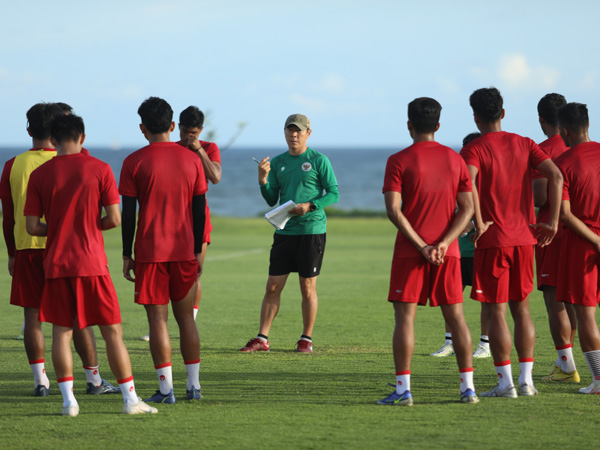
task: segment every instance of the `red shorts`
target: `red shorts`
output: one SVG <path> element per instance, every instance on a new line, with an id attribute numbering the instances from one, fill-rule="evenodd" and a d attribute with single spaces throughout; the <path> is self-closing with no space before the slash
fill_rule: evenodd
<path id="1" fill-rule="evenodd" d="M 168 304 L 170 299 L 175 302 L 182 300 L 187 295 L 194 284 L 198 275 L 199 266 L 197 260 L 196 259 L 188 261 L 165 262 L 153 263 L 135 263 L 135 302 L 139 304 L 162 305 Z"/>
<path id="2" fill-rule="evenodd" d="M 524 301 L 533 289 L 533 267 L 534 245 L 480 249 L 475 249 L 474 260 L 474 273 L 473 286 L 471 292 L 471 298 L 486 303 L 505 303 L 509 301 Z"/>
<path id="3" fill-rule="evenodd" d="M 557 286 L 558 278 L 558 269 L 560 258 L 561 244 L 562 238 L 557 239 L 555 238 L 548 246 L 542 247 L 536 246 L 535 249 L 537 287 L 540 291 L 543 286 Z"/>
<path id="4" fill-rule="evenodd" d="M 72 327 L 76 318 L 80 329 L 93 325 L 112 325 L 121 323 L 120 309 L 116 292 L 113 284 L 109 275 L 99 276 L 74 277 L 47 279 L 45 285 L 40 308 L 40 321 L 47 322 L 66 327 Z"/>
<path id="5" fill-rule="evenodd" d="M 12 279 L 10 304 L 23 307 L 39 309 L 43 292 L 45 280 L 43 262 L 44 249 L 25 249 L 15 251 L 14 270 L 14 274 Z"/>
<path id="6" fill-rule="evenodd" d="M 569 230 L 563 235 L 561 253 L 562 257 L 559 267 L 559 275 L 557 293 L 557 300 L 578 305 L 594 307 L 600 303 L 600 276 L 599 272 L 600 262 L 600 255 L 591 243 Z"/>
<path id="7" fill-rule="evenodd" d="M 460 258 L 454 257 L 446 257 L 444 263 L 439 266 L 428 263 L 422 256 L 411 258 L 394 258 L 392 263 L 390 287 L 388 301 L 393 302 L 417 303 L 425 306 L 429 297 L 431 306 L 436 306 L 463 303 L 463 292 L 460 263 Z"/>
<path id="8" fill-rule="evenodd" d="M 210 233 L 213 229 L 210 218 L 210 212 L 207 203 L 205 213 L 206 215 L 204 232 L 203 239 L 203 243 L 205 243 L 210 244 L 211 242 Z"/>

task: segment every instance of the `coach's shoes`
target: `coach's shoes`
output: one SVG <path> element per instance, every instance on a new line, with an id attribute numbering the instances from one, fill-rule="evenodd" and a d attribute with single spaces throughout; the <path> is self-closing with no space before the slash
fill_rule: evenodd
<path id="1" fill-rule="evenodd" d="M 297 343 L 297 345 L 296 352 L 305 353 L 312 353 L 313 349 L 312 342 L 305 339 L 300 339 Z"/>
<path id="2" fill-rule="evenodd" d="M 202 399 L 202 397 L 201 390 L 194 387 L 192 387 L 192 389 L 186 391 L 186 395 L 188 400 L 198 400 Z"/>
<path id="3" fill-rule="evenodd" d="M 437 357 L 445 357 L 449 356 L 454 355 L 454 353 L 453 346 L 451 342 L 445 342 L 441 348 L 437 351 L 433 353 L 430 354 L 430 356 Z"/>
<path id="4" fill-rule="evenodd" d="M 126 399 L 122 409 L 123 414 L 127 414 L 131 415 L 138 414 L 154 414 L 158 412 L 157 409 L 146 404 L 142 399 L 138 397 L 137 403 L 133 404 L 129 403 Z"/>
<path id="5" fill-rule="evenodd" d="M 479 403 L 479 400 L 477 396 L 474 391 L 470 389 L 466 389 L 465 391 L 461 393 L 460 397 L 460 401 L 463 403 L 469 403 L 473 404 L 475 403 Z"/>
<path id="6" fill-rule="evenodd" d="M 78 415 L 79 413 L 79 408 L 78 404 L 73 404 L 75 405 L 70 404 L 70 405 L 65 406 L 64 405 L 62 410 L 61 415 L 74 417 Z"/>
<path id="7" fill-rule="evenodd" d="M 34 397 L 45 397 L 49 395 L 50 393 L 50 387 L 47 387 L 43 385 L 39 385 L 35 387 L 34 392 Z"/>
<path id="8" fill-rule="evenodd" d="M 96 386 L 92 383 L 87 382 L 86 394 L 91 395 L 112 394 L 121 393 L 120 388 L 109 383 L 106 380 L 102 379 L 100 386 Z"/>
<path id="9" fill-rule="evenodd" d="M 401 394 L 399 394 L 394 390 L 389 396 L 381 400 L 378 400 L 377 403 L 379 405 L 402 406 L 413 406 L 413 399 L 411 394 L 409 390 L 408 390 Z"/>
<path id="10" fill-rule="evenodd" d="M 261 339 L 257 337 L 249 341 L 244 347 L 240 349 L 241 352 L 270 351 L 269 342 Z"/>
<path id="11" fill-rule="evenodd" d="M 524 396 L 533 396 L 538 395 L 538 390 L 532 385 L 526 384 L 528 383 L 521 383 L 523 384 L 519 384 L 519 395 Z"/>
<path id="12" fill-rule="evenodd" d="M 588 387 L 579 389 L 579 392 L 583 394 L 600 394 L 600 381 L 597 380 L 591 383 Z"/>
<path id="13" fill-rule="evenodd" d="M 491 353 L 489 343 L 486 343 L 480 342 L 478 346 L 473 354 L 473 358 L 488 358 L 492 356 Z"/>
<path id="14" fill-rule="evenodd" d="M 541 379 L 544 381 L 570 382 L 576 383 L 580 383 L 580 377 L 577 370 L 569 373 L 563 372 L 560 367 L 555 367 L 552 374 Z"/>
<path id="15" fill-rule="evenodd" d="M 144 400 L 146 402 L 172 404 L 176 403 L 176 399 L 172 388 L 171 391 L 167 394 L 166 395 L 161 393 L 158 389 L 155 394 L 151 397 Z"/>
<path id="16" fill-rule="evenodd" d="M 517 392 L 513 384 L 504 389 L 500 389 L 498 384 L 493 388 L 489 391 L 481 393 L 480 396 L 483 397 L 498 397 L 517 398 L 518 396 Z"/>

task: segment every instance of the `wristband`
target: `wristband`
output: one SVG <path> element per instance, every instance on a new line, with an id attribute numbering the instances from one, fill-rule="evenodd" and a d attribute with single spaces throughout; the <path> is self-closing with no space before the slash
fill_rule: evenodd
<path id="1" fill-rule="evenodd" d="M 428 245 L 427 244 L 420 249 L 420 253 L 422 253 L 422 252 Z"/>

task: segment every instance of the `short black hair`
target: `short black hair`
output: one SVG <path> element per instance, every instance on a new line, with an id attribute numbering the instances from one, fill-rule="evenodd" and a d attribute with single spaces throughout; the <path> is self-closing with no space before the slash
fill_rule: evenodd
<path id="1" fill-rule="evenodd" d="M 73 112 L 73 108 L 69 105 L 63 102 L 57 102 L 53 104 L 58 108 L 65 114 L 70 114 Z"/>
<path id="2" fill-rule="evenodd" d="M 59 108 L 52 103 L 41 102 L 34 105 L 26 112 L 27 122 L 27 127 L 32 138 L 39 140 L 42 140 L 50 138 L 50 125 L 52 121 L 60 112 Z"/>
<path id="3" fill-rule="evenodd" d="M 559 108 L 557 113 L 559 126 L 562 128 L 566 128 L 570 131 L 577 132 L 583 131 L 589 127 L 589 119 L 587 106 L 584 104 L 572 102 L 565 105 Z"/>
<path id="4" fill-rule="evenodd" d="M 502 117 L 503 103 L 503 99 L 498 89 L 494 87 L 489 88 L 482 88 L 475 91 L 470 96 L 469 101 L 475 115 L 485 122 L 489 123 L 494 122 Z"/>
<path id="5" fill-rule="evenodd" d="M 85 129 L 83 120 L 81 117 L 74 114 L 63 114 L 54 118 L 51 124 L 50 129 L 51 137 L 58 143 L 69 141 L 76 141 L 85 133 Z"/>
<path id="6" fill-rule="evenodd" d="M 411 101 L 408 105 L 408 118 L 416 132 L 421 133 L 426 133 L 435 132 L 438 125 L 442 107 L 434 98 L 422 97 Z"/>
<path id="7" fill-rule="evenodd" d="M 205 117 L 203 112 L 199 108 L 195 106 L 189 106 L 180 113 L 179 120 L 179 125 L 186 128 L 202 128 L 203 126 Z"/>
<path id="8" fill-rule="evenodd" d="M 168 132 L 171 126 L 173 117 L 173 111 L 170 105 L 163 99 L 156 97 L 148 97 L 140 106 L 138 110 L 142 123 L 148 130 L 151 134 L 158 134 Z"/>
<path id="9" fill-rule="evenodd" d="M 472 141 L 482 136 L 483 135 L 479 132 L 474 132 L 469 134 L 463 138 L 463 146 L 465 146 L 471 142 Z"/>
<path id="10" fill-rule="evenodd" d="M 559 108 L 567 104 L 567 102 L 564 96 L 560 94 L 556 93 L 549 93 L 544 96 L 538 103 L 537 108 L 538 113 L 541 118 L 550 125 L 554 127 L 558 127 L 558 121 L 557 112 Z"/>

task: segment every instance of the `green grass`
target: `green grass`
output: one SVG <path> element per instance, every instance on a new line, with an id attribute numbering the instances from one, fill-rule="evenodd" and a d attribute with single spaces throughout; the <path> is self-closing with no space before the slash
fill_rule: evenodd
<path id="1" fill-rule="evenodd" d="M 327 448 L 540 448 L 591 448 L 597 440 L 599 396 L 581 396 L 576 385 L 543 383 L 541 379 L 553 365 L 555 353 L 547 325 L 542 299 L 536 290 L 530 300 L 537 335 L 534 380 L 541 394 L 535 398 L 483 399 L 476 405 L 458 404 L 458 377 L 455 359 L 429 357 L 443 342 L 443 322 L 439 308 L 419 307 L 416 326 L 416 346 L 412 369 L 412 389 L 415 401 L 413 408 L 391 408 L 374 404 L 392 391 L 385 383 L 395 381 L 391 349 L 394 312 L 386 300 L 395 230 L 385 218 L 333 218 L 329 222 L 327 250 L 318 286 L 320 307 L 314 334 L 315 354 L 294 354 L 293 348 L 301 332 L 300 298 L 296 275 L 292 275 L 284 292 L 281 309 L 270 333 L 272 351 L 268 354 L 242 354 L 236 350 L 257 333 L 259 310 L 266 280 L 272 229 L 263 219 L 214 219 L 213 244 L 209 247 L 203 278 L 203 295 L 198 322 L 202 344 L 201 382 L 204 398 L 200 403 L 184 401 L 185 377 L 174 320 L 169 319 L 174 350 L 173 373 L 178 404 L 159 406 L 158 416 L 122 416 L 120 396 L 85 397 L 85 376 L 75 353 L 75 393 L 82 409 L 78 418 L 60 417 L 61 397 L 56 384 L 50 354 L 50 325 L 45 325 L 48 373 L 53 384 L 50 398 L 32 398 L 33 382 L 22 342 L 15 340 L 22 322 L 22 309 L 8 305 L 10 279 L 5 271 L 0 280 L 4 300 L 0 316 L 0 448 L 8 448 L 225 448 L 298 449 Z M 120 230 L 106 232 L 107 251 L 122 310 L 124 335 L 131 357 L 138 394 L 149 397 L 158 385 L 147 343 L 137 339 L 148 330 L 143 308 L 133 303 L 133 286 L 121 276 Z M 497 382 L 491 359 L 475 360 L 475 384 L 481 392 Z M 478 335 L 479 303 L 466 299 L 465 310 L 476 346 Z M 575 356 L 584 387 L 590 382 L 590 374 L 576 343 Z M 97 331 L 102 376 L 113 382 L 101 339 Z M 7 267 L 4 248 L 0 250 L 0 266 Z M 516 362 L 512 368 L 516 379 L 519 371 Z"/>

